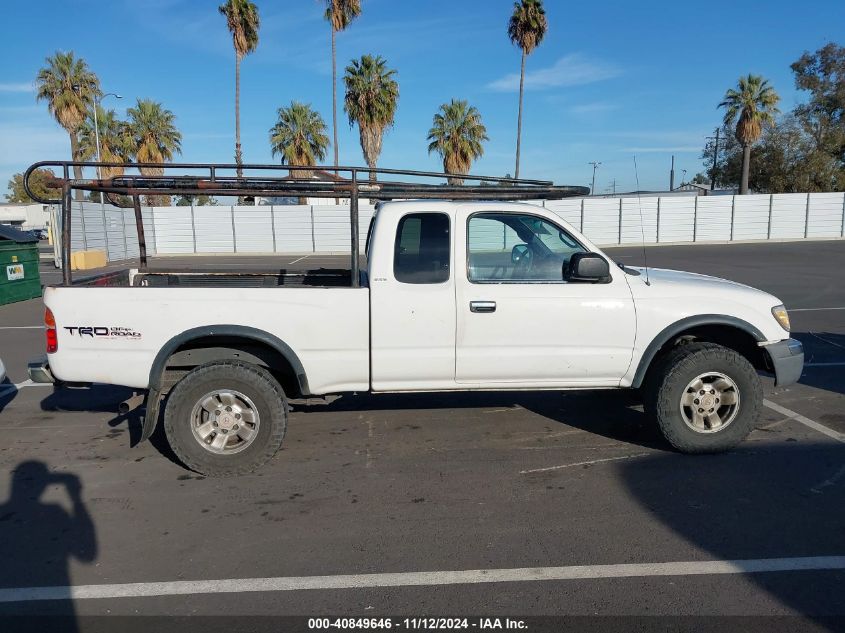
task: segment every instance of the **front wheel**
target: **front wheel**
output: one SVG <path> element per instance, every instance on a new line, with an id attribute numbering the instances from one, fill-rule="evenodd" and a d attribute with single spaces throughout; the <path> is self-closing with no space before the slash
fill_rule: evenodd
<path id="1" fill-rule="evenodd" d="M 677 449 L 686 453 L 713 453 L 727 450 L 738 444 L 755 428 L 762 406 L 762 386 L 758 375 L 748 360 L 733 350 L 711 343 L 691 343 L 680 346 L 666 355 L 650 372 L 644 395 L 646 410 L 657 422 L 664 437 Z"/>
<path id="2" fill-rule="evenodd" d="M 282 388 L 268 371 L 252 364 L 236 361 L 218 361 L 201 366 L 191 371 L 175 385 L 168 396 L 164 421 L 166 436 L 173 451 L 186 466 L 195 471 L 208 476 L 227 476 L 252 472 L 268 461 L 278 450 L 285 434 L 288 410 L 287 402 Z"/>

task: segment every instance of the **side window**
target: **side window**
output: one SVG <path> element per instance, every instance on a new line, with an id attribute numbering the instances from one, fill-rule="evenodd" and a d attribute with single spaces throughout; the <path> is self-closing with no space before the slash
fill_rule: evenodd
<path id="1" fill-rule="evenodd" d="M 397 230 L 394 255 L 394 277 L 402 283 L 423 284 L 443 283 L 449 279 L 450 249 L 450 221 L 448 215 L 440 213 L 417 213 L 407 215 L 401 218 Z"/>
<path id="2" fill-rule="evenodd" d="M 511 213 L 480 213 L 470 217 L 468 224 L 468 277 L 471 282 L 557 282 L 561 284 L 563 268 L 574 253 L 585 252 L 584 248 L 567 233 L 547 220 L 534 215 Z"/>

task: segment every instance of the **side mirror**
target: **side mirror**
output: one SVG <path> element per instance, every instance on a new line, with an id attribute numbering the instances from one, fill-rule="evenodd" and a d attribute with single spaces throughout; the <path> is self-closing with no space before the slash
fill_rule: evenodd
<path id="1" fill-rule="evenodd" d="M 529 247 L 525 244 L 517 244 L 513 246 L 511 254 L 511 259 L 513 264 L 519 264 L 526 256 L 530 257 L 529 251 Z"/>
<path id="2" fill-rule="evenodd" d="M 595 283 L 609 281 L 610 275 L 609 264 L 603 257 L 596 253 L 577 253 L 572 255 L 568 263 L 563 267 L 563 278 L 568 281 L 573 282 L 582 282 Z"/>

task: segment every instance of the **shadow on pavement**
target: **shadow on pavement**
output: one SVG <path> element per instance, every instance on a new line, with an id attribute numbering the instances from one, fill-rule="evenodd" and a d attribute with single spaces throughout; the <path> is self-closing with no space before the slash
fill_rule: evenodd
<path id="1" fill-rule="evenodd" d="M 845 335 L 831 332 L 798 332 L 792 334 L 793 338 L 800 340 L 805 347 L 805 366 L 799 383 L 839 394 L 845 394 L 845 365 L 825 365 L 825 363 L 845 363 Z"/>
<path id="2" fill-rule="evenodd" d="M 600 391 L 563 391 L 455 392 L 392 394 L 370 394 L 346 395 L 327 403 L 319 400 L 295 401 L 293 411 L 304 413 L 401 410 L 422 410 L 521 407 L 559 424 L 563 424 L 614 440 L 660 450 L 671 450 L 669 444 L 662 438 L 655 424 L 645 416 L 638 402 L 636 392 L 627 390 L 604 390 Z"/>
<path id="3" fill-rule="evenodd" d="M 109 385 L 96 384 L 86 388 L 78 388 L 56 387 L 53 392 L 41 401 L 41 410 L 48 411 L 96 412 L 114 413 L 114 417 L 106 423 L 111 427 L 115 427 L 126 422 L 129 432 L 130 446 L 134 446 L 138 443 L 141 433 L 141 414 L 139 408 L 124 415 L 118 414 L 118 407 L 120 403 L 132 396 L 133 392 L 131 388 Z"/>
<path id="4" fill-rule="evenodd" d="M 845 552 L 845 452 L 841 443 L 790 443 L 785 445 L 745 445 L 728 454 L 692 456 L 657 454 L 620 463 L 615 472 L 620 483 L 645 510 L 661 523 L 705 553 L 704 559 L 732 560 L 819 556 L 842 556 Z M 817 623 L 823 628 L 833 625 L 825 617 L 845 615 L 845 570 L 804 572 L 796 571 L 751 574 L 745 577 L 791 610 L 812 618 L 820 618 Z M 717 600 L 718 596 L 690 596 L 690 600 Z M 845 623 L 840 617 L 830 630 L 840 630 Z"/>
<path id="5" fill-rule="evenodd" d="M 49 411 L 102 412 L 115 414 L 107 423 L 112 429 L 126 423 L 129 434 L 129 445 L 132 449 L 139 444 L 142 432 L 144 410 L 141 406 L 125 414 L 118 414 L 118 405 L 133 395 L 135 389 L 111 385 L 95 384 L 89 387 L 75 389 L 63 387 L 57 388 L 41 402 L 41 410 Z M 184 468 L 168 444 L 161 421 L 165 405 L 163 401 L 159 414 L 159 422 L 150 440 L 155 449 L 172 462 Z"/>
<path id="6" fill-rule="evenodd" d="M 73 584 L 68 570 L 71 559 L 91 564 L 97 557 L 97 541 L 95 527 L 82 498 L 82 484 L 78 476 L 71 473 L 51 473 L 44 461 L 23 461 L 12 470 L 11 489 L 7 500 L 0 505 L 0 524 L 3 536 L 0 540 L 0 559 L 3 569 L 0 579 L 0 589 L 31 587 L 54 587 L 57 599 L 48 601 L 0 603 L 0 616 L 25 615 L 50 615 L 52 624 L 64 631 L 78 631 L 74 603 L 67 588 Z M 43 496 L 54 498 L 59 502 L 42 500 Z"/>

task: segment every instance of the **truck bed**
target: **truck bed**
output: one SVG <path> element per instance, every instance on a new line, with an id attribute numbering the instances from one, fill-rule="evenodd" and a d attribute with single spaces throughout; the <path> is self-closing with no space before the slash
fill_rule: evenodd
<path id="1" fill-rule="evenodd" d="M 302 271 L 293 271 L 282 269 L 271 271 L 228 271 L 224 270 L 191 272 L 178 270 L 158 270 L 141 272 L 134 268 L 106 273 L 74 281 L 74 287 L 167 287 L 246 287 L 250 288 L 269 287 L 349 287 L 351 280 L 351 269 L 318 269 Z"/>
<path id="2" fill-rule="evenodd" d="M 292 271 L 281 269 L 274 271 L 240 272 L 224 271 L 204 271 L 200 272 L 162 271 L 138 272 L 132 277 L 132 285 L 138 287 L 168 287 L 172 286 L 191 287 L 349 287 L 351 282 L 351 269 L 319 269 L 303 271 Z"/>
<path id="3" fill-rule="evenodd" d="M 290 257 L 239 255 L 235 256 L 189 257 L 169 257 L 163 260 L 151 261 L 146 271 L 132 266 L 108 270 L 86 276 L 82 273 L 74 279 L 73 286 L 82 287 L 209 287 L 246 287 L 250 288 L 267 287 L 349 287 L 351 283 L 351 268 L 347 266 L 348 256 L 323 256 L 314 261 L 310 258 L 297 258 L 291 262 Z M 361 270 L 367 269 L 362 257 Z M 284 265 L 280 266 L 280 259 L 285 259 Z"/>

